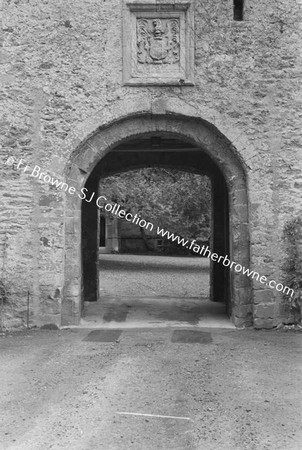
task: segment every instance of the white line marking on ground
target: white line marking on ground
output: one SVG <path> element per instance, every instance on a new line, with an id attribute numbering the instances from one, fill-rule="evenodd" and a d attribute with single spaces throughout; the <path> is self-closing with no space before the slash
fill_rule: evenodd
<path id="1" fill-rule="evenodd" d="M 183 420 L 187 420 L 191 421 L 192 419 L 187 417 L 169 416 L 164 415 L 148 414 L 140 413 L 122 412 L 117 412 L 117 414 L 122 415 L 126 415 L 141 416 L 148 417 L 161 418 L 176 419 Z"/>

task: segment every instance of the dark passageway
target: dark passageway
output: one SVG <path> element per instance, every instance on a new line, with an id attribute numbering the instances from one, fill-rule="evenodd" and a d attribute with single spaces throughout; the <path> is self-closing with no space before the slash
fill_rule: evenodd
<path id="1" fill-rule="evenodd" d="M 182 320 L 196 324 L 204 313 L 199 308 L 201 302 L 217 302 L 225 304 L 212 307 L 214 312 L 231 315 L 231 308 L 229 286 L 229 271 L 221 265 L 214 264 L 207 258 L 196 257 L 176 258 L 171 267 L 165 257 L 155 264 L 147 257 L 143 259 L 134 256 L 123 261 L 118 255 L 105 256 L 100 255 L 96 244 L 104 234 L 101 221 L 98 228 L 99 212 L 95 204 L 83 201 L 82 215 L 83 227 L 83 256 L 85 316 L 100 314 L 108 322 L 115 319 L 122 321 L 129 315 L 129 310 L 144 311 L 146 316 L 153 316 L 155 323 L 159 317 L 165 320 Z M 165 136 L 148 135 L 121 145 L 110 151 L 95 168 L 85 185 L 89 192 L 99 192 L 99 180 L 111 175 L 143 167 L 170 167 L 210 177 L 212 187 L 211 238 L 209 244 L 212 252 L 222 255 L 229 253 L 228 219 L 228 194 L 223 175 L 208 155 L 189 143 Z M 170 305 L 164 304 L 163 298 L 171 298 Z M 97 302 L 97 305 L 90 305 L 88 315 L 87 310 L 88 302 Z M 133 318 L 144 317 L 144 313 L 134 314 Z M 142 278 L 141 271 L 145 264 L 146 271 Z M 181 299 L 186 299 L 186 303 L 181 306 Z M 143 305 L 146 298 L 148 298 L 147 304 Z M 171 280 L 171 268 L 174 275 Z M 151 297 L 155 302 L 152 307 Z M 104 313 L 105 304 L 108 311 Z M 99 306 L 103 304 L 103 311 Z M 161 298 L 161 303 L 157 300 Z"/>

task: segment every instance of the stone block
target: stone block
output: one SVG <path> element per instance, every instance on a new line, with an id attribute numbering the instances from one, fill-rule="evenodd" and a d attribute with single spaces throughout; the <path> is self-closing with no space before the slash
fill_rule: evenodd
<path id="1" fill-rule="evenodd" d="M 235 289 L 235 293 L 236 303 L 239 305 L 251 305 L 252 303 L 252 296 L 253 294 L 251 289 L 247 289 L 246 286 L 244 287 L 240 287 Z"/>
<path id="2" fill-rule="evenodd" d="M 270 329 L 274 328 L 274 321 L 271 319 L 266 319 L 255 317 L 254 318 L 254 328 L 259 329 Z"/>
<path id="3" fill-rule="evenodd" d="M 272 304 L 265 304 L 267 305 L 259 304 L 254 306 L 254 316 L 255 318 L 264 319 L 273 319 L 275 316 L 275 305 L 274 303 Z"/>
<path id="4" fill-rule="evenodd" d="M 252 327 L 253 325 L 253 320 L 252 315 L 242 318 L 242 317 L 233 316 L 233 321 L 234 325 L 238 328 L 243 328 Z"/>
<path id="5" fill-rule="evenodd" d="M 237 304 L 237 305 L 235 304 L 233 308 L 232 315 L 233 313 L 234 317 L 241 318 L 252 316 L 252 305 L 250 304 L 241 305 Z"/>
<path id="6" fill-rule="evenodd" d="M 260 290 L 254 290 L 254 304 L 256 305 L 260 304 L 263 305 L 271 303 L 274 298 L 274 293 L 272 289 L 264 289 Z"/>

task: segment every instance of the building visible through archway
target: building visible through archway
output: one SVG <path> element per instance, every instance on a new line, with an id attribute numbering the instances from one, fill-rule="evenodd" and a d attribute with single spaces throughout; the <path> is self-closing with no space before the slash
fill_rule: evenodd
<path id="1" fill-rule="evenodd" d="M 246 182 L 243 168 L 230 143 L 216 131 L 202 121 L 172 117 L 153 117 L 149 119 L 143 116 L 124 120 L 96 133 L 77 151 L 70 176 L 75 177 L 76 166 L 87 173 L 85 187 L 88 192 L 97 192 L 100 177 L 140 167 L 172 167 L 207 175 L 211 178 L 213 193 L 213 231 L 211 251 L 219 255 L 227 255 L 233 260 L 246 266 L 249 266 L 249 249 Z M 82 235 L 77 234 L 75 241 L 82 259 L 81 290 L 73 301 L 73 309 L 69 309 L 67 300 L 63 306 L 63 319 L 64 323 L 78 322 L 81 312 L 83 301 L 96 301 L 98 297 L 97 277 L 98 233 L 97 207 L 95 202 L 77 202 L 77 206 L 71 203 L 70 207 L 80 213 L 79 218 L 82 223 Z M 216 301 L 224 301 L 235 325 L 251 323 L 251 288 L 249 280 L 240 274 L 233 273 L 221 264 L 211 263 L 211 300 Z M 67 246 L 66 256 L 67 262 L 69 258 Z"/>
<path id="2" fill-rule="evenodd" d="M 212 224 L 212 235 L 211 252 L 220 255 L 229 255 L 229 229 L 228 190 L 223 175 L 207 155 L 191 144 L 171 137 L 165 137 L 160 134 L 150 134 L 118 146 L 111 150 L 96 166 L 86 183 L 87 192 L 97 192 L 100 177 L 129 169 L 140 167 L 162 166 L 180 168 L 184 170 L 207 175 L 211 178 L 213 203 Z M 99 249 L 96 244 L 104 231 L 98 228 L 98 207 L 95 202 L 88 202 L 83 199 L 83 213 L 82 217 L 83 225 L 83 270 L 84 300 L 89 301 L 97 301 L 98 297 L 97 282 L 98 273 L 97 268 L 98 253 Z M 227 307 L 227 312 L 231 314 L 229 269 L 221 264 L 211 263 L 211 283 L 210 296 L 211 300 L 225 303 Z M 118 246 L 112 242 L 117 239 L 117 232 L 113 233 L 113 228 L 118 224 L 113 220 L 107 220 L 107 233 L 110 237 L 107 241 L 108 251 L 117 250 Z M 107 248 L 105 242 L 101 250 Z"/>

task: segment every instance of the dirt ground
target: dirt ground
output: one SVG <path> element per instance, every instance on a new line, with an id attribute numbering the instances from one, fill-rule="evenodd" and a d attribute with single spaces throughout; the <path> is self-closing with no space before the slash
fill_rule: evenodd
<path id="1" fill-rule="evenodd" d="M 273 331 L 199 329 L 177 330 L 168 327 L 160 329 L 131 329 L 120 332 L 109 330 L 110 335 L 104 335 L 104 331 L 83 329 L 49 331 L 35 330 L 0 337 L 0 382 L 1 416 L 0 437 L 1 449 L 40 450 L 56 449 L 81 450 L 130 450 L 263 450 L 300 450 L 302 441 L 301 420 L 302 411 L 301 334 L 297 332 Z"/>

